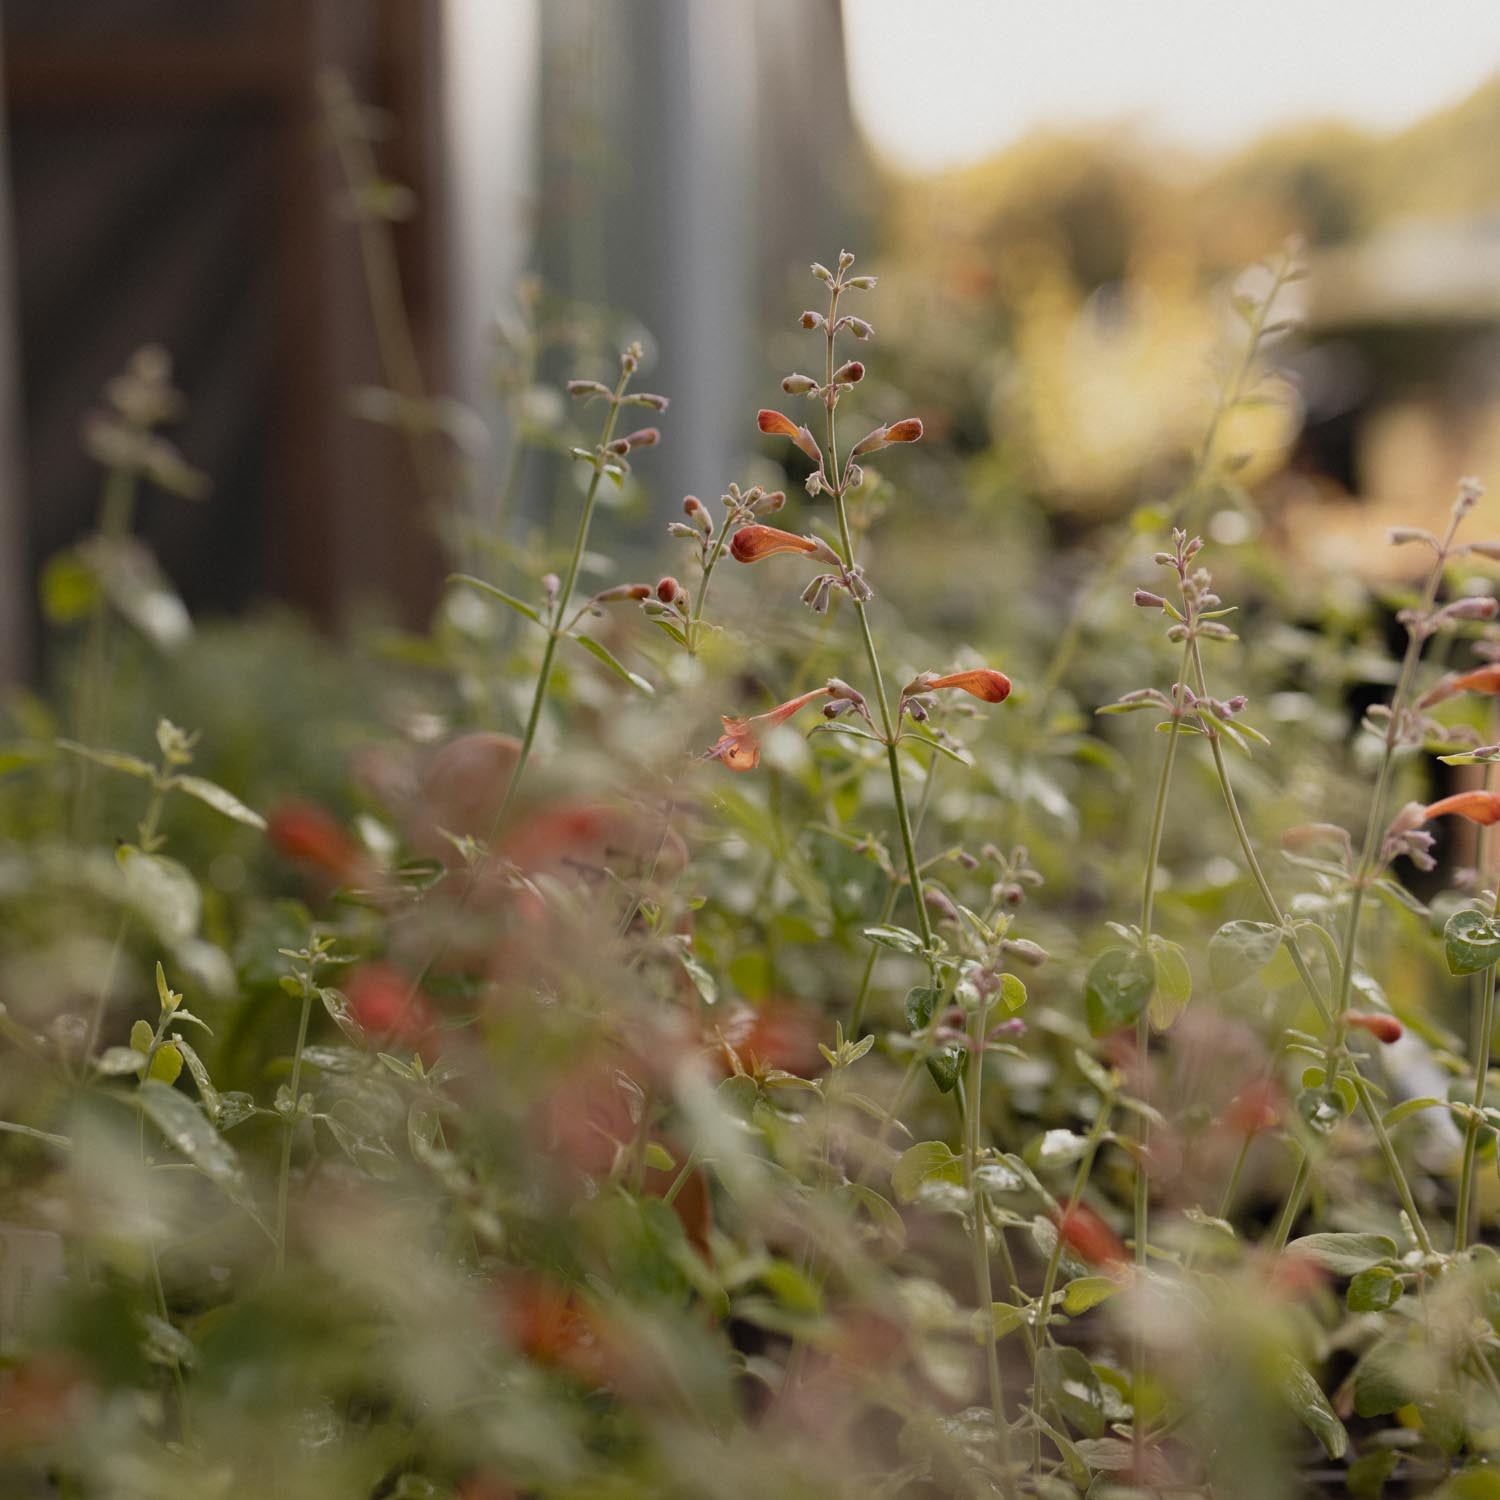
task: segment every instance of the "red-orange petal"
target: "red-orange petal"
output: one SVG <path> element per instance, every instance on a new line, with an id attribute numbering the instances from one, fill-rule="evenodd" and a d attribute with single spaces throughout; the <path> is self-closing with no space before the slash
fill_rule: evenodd
<path id="1" fill-rule="evenodd" d="M 925 685 L 923 692 L 947 688 L 957 688 L 990 703 L 1003 702 L 1010 694 L 1012 687 L 1010 679 L 1001 671 L 986 668 L 963 671 L 932 679 Z"/>
<path id="2" fill-rule="evenodd" d="M 1128 1259 L 1125 1245 L 1109 1225 L 1093 1210 L 1083 1203 L 1077 1203 L 1056 1216 L 1054 1221 L 1063 1242 L 1089 1264 L 1108 1266 L 1124 1266 Z"/>
<path id="3" fill-rule="evenodd" d="M 1500 662 L 1486 664 L 1468 671 L 1443 678 L 1422 700 L 1422 706 L 1430 706 L 1464 692 L 1470 692 L 1491 695 L 1500 694 Z"/>
<path id="4" fill-rule="evenodd" d="M 758 426 L 762 433 L 784 436 L 795 440 L 799 432 L 798 426 L 782 413 L 769 409 L 761 409 L 758 413 Z"/>
<path id="5" fill-rule="evenodd" d="M 1347 1012 L 1343 1018 L 1345 1025 L 1365 1030 L 1383 1044 L 1390 1044 L 1399 1040 L 1403 1034 L 1402 1024 L 1393 1016 L 1383 1013 Z"/>
<path id="6" fill-rule="evenodd" d="M 884 439 L 887 444 L 916 442 L 922 438 L 924 430 L 921 420 L 915 417 L 908 417 L 886 427 L 884 435 Z"/>
<path id="7" fill-rule="evenodd" d="M 1492 825 L 1500 821 L 1500 793 L 1476 789 L 1455 794 L 1428 805 L 1423 810 L 1422 817 L 1424 821 L 1447 815 L 1458 815 L 1480 825 Z"/>
<path id="8" fill-rule="evenodd" d="M 817 550 L 816 541 L 767 525 L 753 524 L 743 527 L 734 534 L 730 547 L 731 554 L 738 562 L 751 563 L 776 554 L 792 552 L 806 554 Z"/>

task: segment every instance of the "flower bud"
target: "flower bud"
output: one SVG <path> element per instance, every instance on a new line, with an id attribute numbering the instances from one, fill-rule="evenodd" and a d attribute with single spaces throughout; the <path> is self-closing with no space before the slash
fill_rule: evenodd
<path id="1" fill-rule="evenodd" d="M 627 451 L 636 448 L 654 446 L 659 443 L 661 435 L 659 429 L 651 426 L 634 431 L 623 438 Z"/>
<path id="2" fill-rule="evenodd" d="M 621 355 L 621 371 L 627 375 L 632 374 L 638 369 L 643 353 L 641 344 L 637 341 L 631 343 Z"/>
<path id="3" fill-rule="evenodd" d="M 842 365 L 834 373 L 833 380 L 835 384 L 844 385 L 852 385 L 863 379 L 865 372 L 865 366 L 858 360 L 851 360 Z"/>
<path id="4" fill-rule="evenodd" d="M 855 255 L 845 249 L 841 249 L 838 260 L 838 268 L 840 272 L 848 269 L 855 263 Z"/>
<path id="5" fill-rule="evenodd" d="M 799 373 L 794 373 L 785 377 L 781 383 L 782 388 L 785 393 L 795 395 L 804 395 L 814 392 L 819 388 L 817 382 L 810 377 Z"/>
<path id="6" fill-rule="evenodd" d="M 693 518 L 707 513 L 706 508 L 698 497 L 691 495 L 684 497 L 682 508 L 685 514 Z"/>
<path id="7" fill-rule="evenodd" d="M 819 280 L 827 284 L 833 281 L 833 273 L 820 263 L 813 262 L 810 267 L 811 273 Z"/>
<path id="8" fill-rule="evenodd" d="M 924 429 L 921 420 L 914 417 L 908 417 L 886 427 L 885 432 L 885 442 L 888 444 L 917 442 L 923 437 Z"/>
<path id="9" fill-rule="evenodd" d="M 670 404 L 668 396 L 642 392 L 633 394 L 625 398 L 623 404 L 635 405 L 660 412 L 666 410 Z"/>
<path id="10" fill-rule="evenodd" d="M 594 603 L 608 603 L 628 600 L 633 601 L 642 601 L 651 595 L 651 587 L 644 584 L 628 584 L 618 585 L 600 592 L 593 597 Z"/>
<path id="11" fill-rule="evenodd" d="M 822 328 L 826 326 L 826 319 L 823 314 L 813 310 L 804 310 L 799 317 L 800 324 L 804 329 L 811 330 Z"/>
<path id="12" fill-rule="evenodd" d="M 670 522 L 667 527 L 670 536 L 697 540 L 700 534 L 696 529 L 684 523 L 676 522 Z"/>
<path id="13" fill-rule="evenodd" d="M 848 279 L 845 284 L 849 288 L 861 290 L 873 290 L 877 283 L 877 278 L 872 275 L 862 275 Z"/>
<path id="14" fill-rule="evenodd" d="M 663 603 L 672 603 L 681 592 L 681 587 L 678 581 L 672 576 L 665 576 L 659 580 L 655 588 L 655 596 Z"/>
<path id="15" fill-rule="evenodd" d="M 1402 1024 L 1393 1016 L 1383 1013 L 1347 1012 L 1342 1019 L 1346 1026 L 1365 1030 L 1383 1044 L 1391 1044 L 1399 1040 L 1403 1034 Z"/>
<path id="16" fill-rule="evenodd" d="M 1137 607 L 1163 609 L 1167 602 L 1162 596 L 1143 589 L 1138 589 L 1134 592 L 1133 601 Z"/>
<path id="17" fill-rule="evenodd" d="M 873 326 L 865 320 L 854 316 L 849 316 L 841 320 L 851 333 L 857 338 L 864 340 L 871 338 L 874 332 Z"/>
<path id="18" fill-rule="evenodd" d="M 584 379 L 569 379 L 566 384 L 567 394 L 576 399 L 581 399 L 596 396 L 608 397 L 612 394 L 608 387 L 596 380 Z"/>

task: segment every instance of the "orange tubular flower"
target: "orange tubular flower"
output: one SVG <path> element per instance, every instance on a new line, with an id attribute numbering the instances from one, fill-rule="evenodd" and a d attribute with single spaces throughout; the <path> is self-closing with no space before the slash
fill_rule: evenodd
<path id="1" fill-rule="evenodd" d="M 1347 1012 L 1342 1019 L 1347 1027 L 1354 1027 L 1365 1030 L 1383 1044 L 1390 1044 L 1399 1040 L 1403 1034 L 1402 1024 L 1393 1016 L 1382 1013 Z"/>
<path id="2" fill-rule="evenodd" d="M 725 716 L 720 719 L 725 732 L 707 753 L 706 758 L 719 759 L 731 770 L 742 772 L 755 769 L 760 760 L 760 739 L 766 731 L 779 725 L 815 699 L 830 696 L 831 689 L 825 685 L 781 704 L 767 713 L 747 719 L 737 719 Z"/>
<path id="3" fill-rule="evenodd" d="M 268 819 L 268 838 L 274 849 L 288 859 L 318 868 L 340 879 L 352 879 L 364 864 L 363 852 L 332 814 L 314 802 L 302 799 L 290 799 L 273 808 Z"/>
<path id="4" fill-rule="evenodd" d="M 1465 672 L 1444 677 L 1421 701 L 1420 707 L 1426 708 L 1465 692 L 1471 692 L 1490 695 L 1500 695 L 1500 662 L 1494 662 Z"/>
<path id="5" fill-rule="evenodd" d="M 730 547 L 731 554 L 740 563 L 751 563 L 781 553 L 818 554 L 823 548 L 816 538 L 797 535 L 768 525 L 752 524 L 740 528 L 733 536 Z"/>
<path id="6" fill-rule="evenodd" d="M 921 420 L 913 416 L 872 430 L 852 448 L 851 457 L 859 457 L 869 453 L 876 452 L 892 444 L 917 442 L 923 437 L 924 429 Z"/>
<path id="7" fill-rule="evenodd" d="M 758 426 L 762 433 L 787 437 L 803 452 L 816 463 L 822 463 L 822 454 L 810 430 L 793 422 L 782 413 L 768 409 L 761 409 L 758 414 Z"/>
<path id="8" fill-rule="evenodd" d="M 1077 1203 L 1070 1208 L 1056 1215 L 1054 1220 L 1062 1242 L 1090 1265 L 1122 1268 L 1129 1262 L 1125 1245 L 1103 1218 L 1085 1204 Z"/>
<path id="9" fill-rule="evenodd" d="M 1428 805 L 1422 811 L 1422 820 L 1426 821 L 1449 814 L 1461 816 L 1479 825 L 1492 825 L 1500 821 L 1500 792 L 1480 790 L 1471 790 L 1455 794 Z"/>
<path id="10" fill-rule="evenodd" d="M 962 671 L 941 676 L 924 673 L 907 686 L 905 694 L 925 693 L 941 689 L 957 688 L 989 703 L 1001 703 L 1009 696 L 1012 686 L 1010 679 L 1000 671 L 986 668 Z"/>

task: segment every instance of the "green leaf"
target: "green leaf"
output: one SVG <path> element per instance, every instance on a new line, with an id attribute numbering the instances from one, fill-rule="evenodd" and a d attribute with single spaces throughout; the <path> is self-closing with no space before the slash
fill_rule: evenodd
<path id="1" fill-rule="evenodd" d="M 654 695 L 655 689 L 647 679 L 631 671 L 601 643 L 595 638 L 584 635 L 576 635 L 568 637 L 588 652 L 617 675 L 647 696 Z"/>
<path id="2" fill-rule="evenodd" d="M 207 779 L 195 775 L 183 774 L 175 778 L 175 786 L 188 795 L 205 804 L 226 817 L 263 831 L 267 826 L 264 818 L 243 803 L 226 789 Z"/>
<path id="3" fill-rule="evenodd" d="M 1285 1254 L 1304 1256 L 1335 1275 L 1349 1276 L 1396 1257 L 1396 1243 L 1388 1236 L 1376 1233 L 1319 1233 L 1292 1240 L 1286 1247 Z"/>
<path id="4" fill-rule="evenodd" d="M 1010 1304 L 994 1301 L 991 1305 L 993 1337 L 998 1340 L 1003 1338 L 1023 1325 L 1027 1319 L 1023 1310 Z M 976 1317 L 980 1323 L 981 1337 L 983 1325 L 981 1313 L 976 1312 Z"/>
<path id="5" fill-rule="evenodd" d="M 716 1004 L 718 997 L 718 988 L 716 979 L 691 949 L 690 940 L 684 937 L 680 942 L 677 949 L 679 961 L 694 984 L 704 1003 L 710 1006 Z"/>
<path id="6" fill-rule="evenodd" d="M 1050 1394 L 1054 1402 L 1071 1424 L 1089 1438 L 1101 1438 L 1106 1428 L 1106 1415 L 1102 1388 L 1093 1367 L 1080 1350 L 1069 1347 L 1051 1347 L 1037 1351 L 1037 1383 Z"/>
<path id="7" fill-rule="evenodd" d="M 929 1023 L 943 994 L 942 990 L 931 986 L 916 986 L 908 991 L 905 1001 L 905 1012 L 908 1028 L 914 1032 L 924 1029 Z"/>
<path id="8" fill-rule="evenodd" d="M 1476 910 L 1466 909 L 1454 913 L 1445 926 L 1444 933 L 1445 958 L 1450 972 L 1456 976 L 1482 971 L 1500 960 L 1500 922 Z"/>
<path id="9" fill-rule="evenodd" d="M 1359 1272 L 1352 1279 L 1346 1294 L 1346 1302 L 1351 1311 L 1362 1312 L 1384 1311 L 1399 1300 L 1403 1292 L 1403 1283 L 1395 1272 L 1384 1266 L 1374 1266 Z"/>
<path id="10" fill-rule="evenodd" d="M 1018 976 L 1005 972 L 1001 977 L 1000 998 L 1006 1009 L 1013 1014 L 1021 1010 L 1027 1002 L 1028 994 L 1025 984 Z"/>
<path id="11" fill-rule="evenodd" d="M 1209 941 L 1209 963 L 1211 980 L 1217 989 L 1228 989 L 1251 978 L 1270 963 L 1283 941 L 1283 929 L 1269 923 L 1237 920 L 1222 925 Z"/>
<path id="12" fill-rule="evenodd" d="M 496 599 L 534 623 L 545 628 L 545 623 L 539 612 L 532 606 L 492 584 L 468 574 L 458 573 L 449 576 L 446 581 L 447 585 L 463 584 Z"/>
<path id="13" fill-rule="evenodd" d="M 1121 1283 L 1112 1277 L 1104 1276 L 1088 1276 L 1073 1280 L 1063 1289 L 1062 1304 L 1065 1312 L 1072 1316 L 1077 1316 L 1100 1304 L 1121 1290 Z"/>
<path id="14" fill-rule="evenodd" d="M 1383 1122 L 1388 1129 L 1393 1127 L 1417 1113 L 1433 1107 L 1446 1107 L 1446 1102 L 1436 1098 L 1425 1096 L 1406 1100 L 1389 1110 L 1383 1118 Z"/>
<path id="15" fill-rule="evenodd" d="M 212 1082 L 206 1066 L 194 1048 L 180 1036 L 174 1036 L 173 1040 L 183 1058 L 197 1090 L 203 1108 L 210 1120 L 218 1125 L 221 1109 L 220 1096 Z"/>
<path id="16" fill-rule="evenodd" d="M 138 1106 L 157 1128 L 169 1144 L 201 1171 L 230 1199 L 260 1223 L 248 1182 L 235 1152 L 207 1120 L 200 1108 L 185 1095 L 157 1080 L 147 1079 L 132 1096 Z"/>
<path id="17" fill-rule="evenodd" d="M 149 1052 L 155 1039 L 154 1029 L 145 1019 L 138 1019 L 133 1023 L 130 1035 L 130 1047 L 136 1052 L 143 1055 Z"/>
<path id="18" fill-rule="evenodd" d="M 939 1091 L 944 1094 L 952 1093 L 958 1083 L 962 1062 L 962 1054 L 959 1049 L 953 1046 L 948 1046 L 939 1052 L 926 1058 L 925 1063 L 929 1073 Z"/>
<path id="19" fill-rule="evenodd" d="M 878 925 L 864 929 L 863 935 L 872 942 L 911 955 L 920 955 L 924 950 L 922 939 L 918 934 L 908 929 L 893 925 Z"/>
<path id="20" fill-rule="evenodd" d="M 1054 1128 L 1046 1131 L 1028 1152 L 1038 1166 L 1050 1168 L 1078 1161 L 1087 1153 L 1089 1146 L 1088 1138 L 1065 1128 Z"/>
<path id="21" fill-rule="evenodd" d="M 113 1046 L 105 1049 L 93 1062 L 93 1067 L 100 1075 L 108 1077 L 141 1073 L 145 1065 L 145 1053 L 132 1046 L 128 1047 Z"/>
<path id="22" fill-rule="evenodd" d="M 1185 953 L 1179 944 L 1154 936 L 1151 940 L 1151 955 L 1155 965 L 1155 986 L 1150 1003 L 1150 1018 L 1152 1027 L 1159 1032 L 1167 1030 L 1190 1001 L 1192 992 L 1192 977 Z"/>
<path id="23" fill-rule="evenodd" d="M 1330 1458 L 1339 1460 L 1347 1451 L 1349 1443 L 1348 1434 L 1311 1372 L 1292 1356 L 1283 1354 L 1281 1358 L 1280 1385 L 1281 1392 L 1289 1407 L 1319 1440 Z"/>
<path id="24" fill-rule="evenodd" d="M 143 759 L 123 752 L 95 749 L 65 738 L 59 738 L 55 742 L 59 748 L 105 768 L 146 780 L 152 780 L 156 774 L 153 767 Z"/>
<path id="25" fill-rule="evenodd" d="M 899 1202 L 908 1203 L 914 1200 L 927 1181 L 962 1182 L 962 1161 L 945 1142 L 925 1140 L 906 1150 L 893 1166 L 891 1175 L 892 1187 Z"/>
<path id="26" fill-rule="evenodd" d="M 167 1042 L 161 1045 L 152 1056 L 148 1073 L 150 1078 L 169 1086 L 175 1083 L 183 1068 L 183 1055 L 175 1043 Z"/>
<path id="27" fill-rule="evenodd" d="M 132 907 L 169 947 L 176 948 L 197 931 L 202 909 L 202 894 L 191 874 L 180 863 L 161 856 L 144 854 L 139 850 L 128 846 L 121 849 L 118 856 L 124 873 L 126 888 Z"/>
<path id="28" fill-rule="evenodd" d="M 1356 1366 L 1353 1377 L 1355 1410 L 1362 1418 L 1388 1415 L 1422 1397 L 1426 1362 L 1401 1336 L 1379 1341 L 1370 1348 Z"/>
<path id="29" fill-rule="evenodd" d="M 1096 1036 L 1105 1035 L 1133 1023 L 1150 1000 L 1156 982 L 1156 969 L 1152 958 L 1140 949 L 1115 948 L 1107 950 L 1094 961 L 1087 975 L 1085 990 L 1085 1008 L 1090 1032 Z"/>
<path id="30" fill-rule="evenodd" d="M 22 1124 L 8 1121 L 0 1121 L 0 1131 L 24 1136 L 64 1150 L 71 1150 L 73 1144 L 70 1138 Z"/>

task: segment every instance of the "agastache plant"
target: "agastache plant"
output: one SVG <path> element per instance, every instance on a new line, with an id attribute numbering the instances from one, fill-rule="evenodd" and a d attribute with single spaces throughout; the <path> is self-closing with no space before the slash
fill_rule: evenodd
<path id="1" fill-rule="evenodd" d="M 847 713 L 863 718 L 865 725 L 835 724 L 828 726 L 884 745 L 916 925 L 930 965 L 935 945 L 898 750 L 907 716 L 916 723 L 925 718 L 924 697 L 943 688 L 958 688 L 990 702 L 1002 702 L 1011 688 L 1003 673 L 987 670 L 941 676 L 928 673 L 908 684 L 892 706 L 866 608 L 875 594 L 857 557 L 849 513 L 849 499 L 865 481 L 860 460 L 892 446 L 916 442 L 924 435 L 920 419 L 909 417 L 872 428 L 840 457 L 837 409 L 866 375 L 861 360 L 838 361 L 838 344 L 841 333 L 866 342 L 874 335 L 869 322 L 839 309 L 845 294 L 873 290 L 875 277 L 851 274 L 856 257 L 844 249 L 832 270 L 816 262 L 810 270 L 828 291 L 827 311 L 805 310 L 798 319 L 801 327 L 824 337 L 824 378 L 793 372 L 781 382 L 785 394 L 804 396 L 823 408 L 823 437 L 778 410 L 762 409 L 757 416 L 760 432 L 786 438 L 815 465 L 805 484 L 811 498 L 826 496 L 833 502 L 839 545 L 759 524 L 742 525 L 735 533 L 730 549 L 735 559 L 749 565 L 777 555 L 794 554 L 831 565 L 807 584 L 802 599 L 815 613 L 825 613 L 835 592 L 846 593 L 855 610 L 873 691 L 874 713 L 863 694 L 834 678 L 826 687 L 787 701 L 758 719 L 725 718 L 725 734 L 709 753 L 734 770 L 751 770 L 759 762 L 759 736 L 817 698 L 826 698 L 825 719 L 835 720 Z M 936 743 L 926 735 L 913 735 L 924 744 Z"/>

